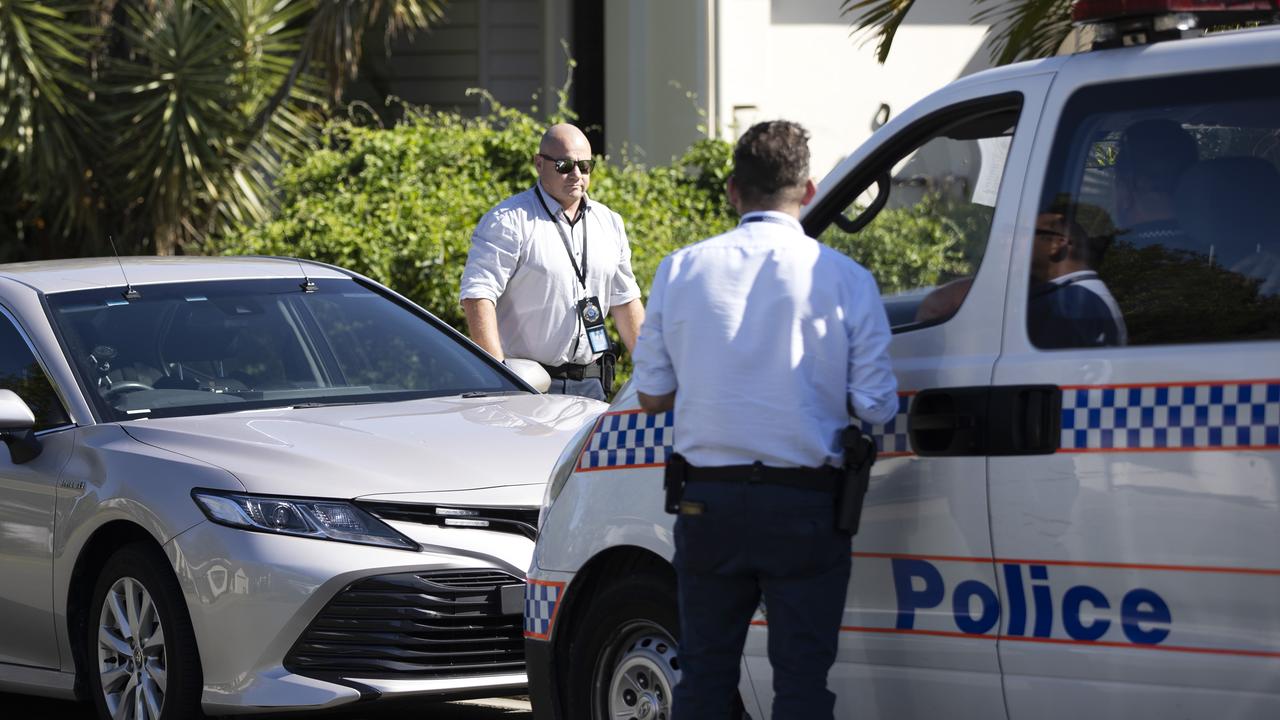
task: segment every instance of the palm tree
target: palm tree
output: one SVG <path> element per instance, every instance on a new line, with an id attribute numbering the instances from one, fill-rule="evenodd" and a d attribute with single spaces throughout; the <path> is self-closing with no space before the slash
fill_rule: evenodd
<path id="1" fill-rule="evenodd" d="M 443 0 L 0 0 L 0 260 L 92 254 L 108 251 L 106 239 L 113 235 L 122 252 L 178 253 L 237 223 L 263 221 L 271 215 L 271 183 L 283 164 L 314 145 L 320 115 L 340 101 L 344 84 L 355 76 L 366 32 L 422 31 L 441 18 Z"/>
<path id="2" fill-rule="evenodd" d="M 1054 55 L 1072 30 L 1071 19 L 1072 0 L 970 0 L 975 7 L 973 21 L 977 24 L 987 24 L 993 26 L 991 41 L 993 62 L 998 65 Z M 856 14 L 854 21 L 856 31 L 868 33 L 877 40 L 877 56 L 881 64 L 887 59 L 895 34 L 917 0 L 841 0 L 841 14 Z"/>

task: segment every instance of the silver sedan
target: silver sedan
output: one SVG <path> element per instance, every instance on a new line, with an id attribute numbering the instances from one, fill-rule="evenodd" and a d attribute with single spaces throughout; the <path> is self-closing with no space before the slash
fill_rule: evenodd
<path id="1" fill-rule="evenodd" d="M 480 697 L 521 693 L 526 686 L 522 641 L 523 589 L 546 478 L 570 435 L 605 407 L 592 400 L 541 395 L 528 383 L 546 381 L 536 366 L 517 375 L 428 313 L 367 278 L 330 266 L 273 258 L 129 258 L 0 265 L 0 439 L 0 617 L 0 691 L 90 699 L 102 718 L 159 718 L 333 708 L 361 701 Z"/>

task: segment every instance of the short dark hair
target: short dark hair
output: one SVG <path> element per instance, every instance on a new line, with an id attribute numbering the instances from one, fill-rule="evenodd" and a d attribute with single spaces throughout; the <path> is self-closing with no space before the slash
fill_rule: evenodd
<path id="1" fill-rule="evenodd" d="M 1116 159 L 1116 174 L 1119 179 L 1140 190 L 1172 194 L 1183 172 L 1198 159 L 1197 143 L 1193 136 L 1177 122 L 1164 118 L 1154 118 L 1137 122 L 1127 127 L 1122 134 Z"/>
<path id="2" fill-rule="evenodd" d="M 808 179 L 810 154 L 808 146 L 809 134 L 800 124 L 788 121 L 777 120 L 756 123 L 742 135 L 735 146 L 733 176 L 736 188 L 745 201 L 756 203 L 787 199 L 782 196 L 787 193 L 802 194 L 804 185 Z"/>

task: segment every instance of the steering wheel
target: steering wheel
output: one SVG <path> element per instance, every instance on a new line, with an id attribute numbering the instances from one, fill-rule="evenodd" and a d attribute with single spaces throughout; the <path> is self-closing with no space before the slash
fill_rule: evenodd
<path id="1" fill-rule="evenodd" d="M 112 384 L 104 394 L 104 398 L 110 401 L 119 395 L 136 392 L 155 389 L 150 385 L 139 381 L 131 380 L 123 380 Z"/>

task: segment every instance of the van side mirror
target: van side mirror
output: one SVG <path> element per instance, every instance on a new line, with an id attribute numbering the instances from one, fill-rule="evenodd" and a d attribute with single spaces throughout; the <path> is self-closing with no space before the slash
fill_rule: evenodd
<path id="1" fill-rule="evenodd" d="M 15 393 L 9 390 L 0 390 L 0 438 L 8 447 L 12 462 L 16 464 L 23 464 L 36 458 L 42 452 L 42 446 L 34 432 L 35 418 L 29 406 Z"/>

